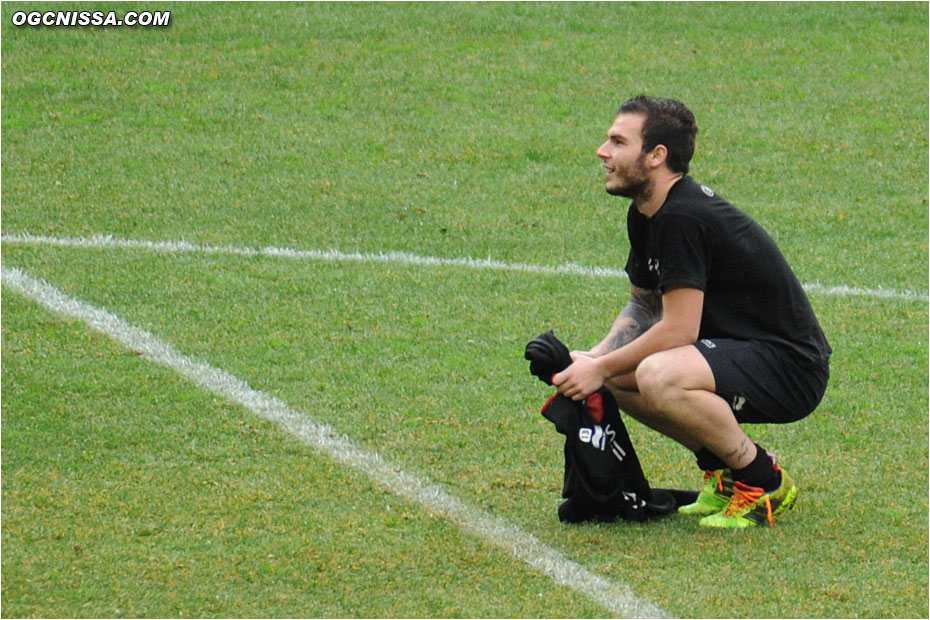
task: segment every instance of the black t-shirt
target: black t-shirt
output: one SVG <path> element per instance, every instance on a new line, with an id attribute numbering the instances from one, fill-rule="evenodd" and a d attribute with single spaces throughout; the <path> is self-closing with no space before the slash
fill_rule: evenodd
<path id="1" fill-rule="evenodd" d="M 665 290 L 668 286 L 683 286 L 702 290 L 705 294 L 699 338 L 723 338 L 764 341 L 787 347 L 809 363 L 819 363 L 829 358 L 831 351 L 804 290 L 774 241 L 758 223 L 704 186 L 685 176 L 672 187 L 664 204 L 652 218 L 647 218 L 631 204 L 627 220 L 631 247 L 626 269 L 632 284 L 641 288 Z"/>

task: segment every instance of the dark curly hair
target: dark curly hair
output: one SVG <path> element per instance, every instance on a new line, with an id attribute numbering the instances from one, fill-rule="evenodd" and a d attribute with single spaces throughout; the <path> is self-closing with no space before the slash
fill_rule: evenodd
<path id="1" fill-rule="evenodd" d="M 651 97 L 641 95 L 625 101 L 616 113 L 643 114 L 646 118 L 643 128 L 643 153 L 648 152 L 661 143 L 668 151 L 667 165 L 673 172 L 687 174 L 690 161 L 695 151 L 695 140 L 698 130 L 694 115 L 684 104 L 677 100 Z"/>

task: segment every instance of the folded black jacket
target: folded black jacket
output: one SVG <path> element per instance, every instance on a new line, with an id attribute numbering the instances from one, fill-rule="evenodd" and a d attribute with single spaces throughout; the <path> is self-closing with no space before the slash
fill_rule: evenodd
<path id="1" fill-rule="evenodd" d="M 570 522 L 593 520 L 610 521 L 620 518 L 637 521 L 670 513 L 676 508 L 676 492 L 650 488 L 622 419 L 615 399 L 608 389 L 602 388 L 582 401 L 575 401 L 557 393 L 548 400 L 542 409 L 542 415 L 555 425 L 556 431 L 565 436 L 564 454 L 565 464 L 562 497 L 567 500 L 559 508 L 560 520 Z M 530 362 L 530 373 L 552 386 L 552 376 L 572 364 L 569 351 L 550 329 L 527 344 L 525 356 Z M 689 500 L 694 494 L 685 493 L 682 499 Z"/>

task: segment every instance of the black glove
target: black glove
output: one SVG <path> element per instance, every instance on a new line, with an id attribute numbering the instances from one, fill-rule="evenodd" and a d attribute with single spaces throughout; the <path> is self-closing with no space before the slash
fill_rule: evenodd
<path id="1" fill-rule="evenodd" d="M 566 346 L 554 335 L 553 331 L 549 330 L 533 340 L 526 345 L 525 358 L 530 361 L 530 372 L 548 385 L 552 385 L 552 376 L 568 367 L 573 362 L 570 353 Z"/>

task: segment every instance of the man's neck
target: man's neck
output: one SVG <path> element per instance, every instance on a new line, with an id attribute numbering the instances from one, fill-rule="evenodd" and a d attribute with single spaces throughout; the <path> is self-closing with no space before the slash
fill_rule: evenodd
<path id="1" fill-rule="evenodd" d="M 664 204 L 671 189 L 684 175 L 681 173 L 669 173 L 667 174 L 660 174 L 653 178 L 653 180 L 644 190 L 641 195 L 634 200 L 637 210 L 648 218 L 653 217 Z"/>

